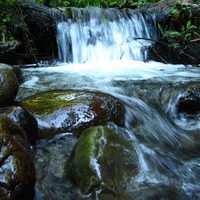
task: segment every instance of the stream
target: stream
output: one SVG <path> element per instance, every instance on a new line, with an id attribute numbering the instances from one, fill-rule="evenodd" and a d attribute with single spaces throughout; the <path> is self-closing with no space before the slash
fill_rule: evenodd
<path id="1" fill-rule="evenodd" d="M 63 22 L 63 18 L 58 20 L 58 33 L 57 37 L 60 56 L 60 61 L 56 61 L 54 65 L 42 63 L 40 67 L 22 68 L 24 80 L 20 87 L 17 100 L 40 92 L 59 89 L 68 90 L 66 89 L 97 91 L 107 93 L 119 98 L 126 108 L 125 127 L 119 127 L 111 122 L 107 125 L 120 134 L 126 134 L 127 138 L 133 142 L 139 159 L 139 172 L 127 187 L 127 193 L 125 197 L 117 196 L 113 199 L 122 200 L 150 200 L 195 200 L 200 199 L 200 162 L 199 151 L 200 139 L 199 135 L 200 131 L 200 112 L 192 115 L 177 112 L 177 104 L 180 98 L 185 96 L 187 89 L 198 86 L 200 74 L 199 69 L 190 66 L 165 64 L 152 61 L 144 62 L 146 53 L 140 50 L 138 55 L 138 49 L 144 48 L 144 43 L 139 47 L 125 39 L 129 37 L 152 37 L 148 32 L 152 33 L 152 26 L 155 26 L 155 17 L 141 19 L 140 14 L 122 11 L 118 11 L 104 10 L 102 18 L 102 10 L 98 8 L 89 10 L 74 10 L 73 18 Z M 35 200 L 69 200 L 90 199 L 98 200 L 102 199 L 98 192 L 88 195 L 84 195 L 65 180 L 65 171 L 66 161 L 78 139 L 70 133 L 63 133 L 50 140 L 39 140 L 37 144 L 33 149 L 37 176 Z M 132 29 L 139 26 L 140 30 L 133 35 Z M 109 20 L 111 15 L 118 19 L 117 22 Z M 154 29 L 153 38 L 158 37 L 157 30 Z M 95 12 L 100 13 L 97 18 L 93 16 Z M 140 20 L 135 22 L 132 18 Z M 141 29 L 145 27 L 146 32 Z M 141 31 L 145 35 L 140 35 Z M 133 27 L 134 23 L 138 25 Z"/>
<path id="2" fill-rule="evenodd" d="M 126 131 L 136 145 L 138 150 L 137 152 L 140 162 L 140 172 L 137 178 L 129 187 L 130 195 L 130 199 L 149 199 L 153 197 L 155 199 L 199 199 L 200 189 L 199 185 L 200 161 L 196 148 L 192 149 L 186 146 L 183 152 L 177 154 L 176 151 L 183 145 L 199 146 L 198 137 L 191 140 L 191 144 L 183 144 L 180 142 L 191 135 L 199 133 L 200 127 L 199 120 L 200 114 L 197 114 L 192 117 L 187 115 L 177 113 L 176 105 L 180 97 L 183 96 L 187 89 L 198 84 L 199 78 L 199 69 L 190 67 L 188 68 L 182 65 L 169 65 L 153 62 L 146 63 L 139 61 L 129 61 L 125 62 L 115 61 L 110 62 L 77 64 L 62 64 L 55 66 L 23 69 L 25 81 L 20 87 L 18 98 L 20 99 L 30 95 L 44 91 L 58 89 L 69 89 L 99 91 L 108 93 L 120 99 L 126 107 L 126 129 L 123 130 L 115 125 L 115 129 L 119 132 Z M 70 133 L 64 133 L 48 141 L 43 140 L 39 141 L 35 148 L 35 162 L 37 174 L 36 193 L 35 200 L 52 199 L 99 199 L 96 197 L 84 197 L 71 187 L 69 183 L 62 182 L 65 171 L 65 162 L 78 139 Z M 135 118 L 139 125 L 133 127 L 131 123 Z M 141 192 L 145 195 L 141 198 Z M 140 141 L 140 137 L 144 138 Z"/>

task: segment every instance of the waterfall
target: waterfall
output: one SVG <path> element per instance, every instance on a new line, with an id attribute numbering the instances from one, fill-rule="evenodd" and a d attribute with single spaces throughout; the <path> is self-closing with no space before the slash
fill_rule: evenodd
<path id="1" fill-rule="evenodd" d="M 111 8 L 107 9 L 95 7 L 89 7 L 87 8 L 71 8 L 64 13 L 63 15 L 58 17 L 57 22 L 57 38 L 59 59 L 63 62 L 82 63 L 93 61 L 124 60 L 134 60 L 145 61 L 147 58 L 147 47 L 153 43 L 149 39 L 157 39 L 157 32 L 156 17 L 154 14 L 147 12 L 141 12 L 138 10 Z"/>

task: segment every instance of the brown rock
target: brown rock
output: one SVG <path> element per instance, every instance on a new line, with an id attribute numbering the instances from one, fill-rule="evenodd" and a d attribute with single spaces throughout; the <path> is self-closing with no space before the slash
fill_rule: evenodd
<path id="1" fill-rule="evenodd" d="M 26 136 L 22 129 L 13 122 L 8 118 L 0 118 L 0 147 L 1 145 L 0 152 L 0 198 L 3 200 L 31 200 L 34 195 L 34 187 L 36 178 L 34 165 L 32 159 L 30 155 L 30 151 L 28 142 L 26 140 Z"/>
<path id="2" fill-rule="evenodd" d="M 103 93 L 94 92 L 86 91 L 75 91 L 71 90 L 67 91 L 61 91 L 51 91 L 44 93 L 38 94 L 27 98 L 18 103 L 19 105 L 34 114 L 38 122 L 39 127 L 41 131 L 39 135 L 40 138 L 50 138 L 57 134 L 65 132 L 72 132 L 79 136 L 84 129 L 97 125 L 104 125 L 111 121 L 118 125 L 123 125 L 124 121 L 124 107 L 120 101 L 116 98 L 110 95 Z"/>
<path id="3" fill-rule="evenodd" d="M 0 108 L 0 116 L 5 116 L 9 117 L 9 118 L 20 126 L 26 134 L 31 144 L 35 144 L 37 139 L 38 133 L 38 127 L 37 122 L 34 116 L 29 112 L 20 107 L 15 106 L 12 106 L 8 107 Z"/>

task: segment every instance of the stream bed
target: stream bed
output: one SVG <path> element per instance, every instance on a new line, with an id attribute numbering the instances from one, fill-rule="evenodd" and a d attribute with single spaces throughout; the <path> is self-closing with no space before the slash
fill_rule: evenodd
<path id="1" fill-rule="evenodd" d="M 126 137 L 134 143 L 139 161 L 139 171 L 137 175 L 127 187 L 127 193 L 125 197 L 115 196 L 116 200 L 145 200 L 149 199 L 160 200 L 195 200 L 200 199 L 200 158 L 199 154 L 200 144 L 200 113 L 198 112 L 192 115 L 177 112 L 177 104 L 180 98 L 184 96 L 189 88 L 198 87 L 200 83 L 199 81 L 200 73 L 198 68 L 152 62 L 145 63 L 141 61 L 125 61 L 121 60 L 117 61 L 76 63 L 57 63 L 53 66 L 43 65 L 39 67 L 26 68 L 22 69 L 24 79 L 20 86 L 17 101 L 26 97 L 40 92 L 59 89 L 66 90 L 70 89 L 105 92 L 118 98 L 125 105 L 126 111 L 124 128 L 118 126 L 111 122 L 107 126 L 112 128 L 119 134 L 126 134 Z M 79 139 L 70 132 L 65 132 L 49 140 L 39 140 L 33 148 L 37 176 L 35 200 L 44 200 L 49 199 L 54 200 L 75 200 L 84 199 L 107 200 L 99 195 L 99 190 L 95 194 L 83 195 L 66 180 L 66 161 L 69 157 L 72 150 Z M 133 119 L 138 123 L 133 126 Z"/>

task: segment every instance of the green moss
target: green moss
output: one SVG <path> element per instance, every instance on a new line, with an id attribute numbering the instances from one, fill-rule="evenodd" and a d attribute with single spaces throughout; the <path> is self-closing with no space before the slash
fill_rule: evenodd
<path id="1" fill-rule="evenodd" d="M 92 190 L 95 187 L 101 184 L 101 180 L 97 173 L 91 165 L 91 159 L 95 158 L 94 154 L 95 150 L 94 146 L 96 142 L 96 134 L 93 135 L 93 129 L 92 129 L 80 139 L 79 142 L 74 150 L 71 155 L 72 160 L 69 165 L 69 176 L 75 174 L 76 178 L 75 179 L 72 177 L 73 182 L 74 180 L 75 185 L 80 185 L 82 190 L 85 194 L 89 194 Z M 97 130 L 97 137 L 99 135 Z M 73 170 L 72 174 L 71 170 Z"/>
<path id="2" fill-rule="evenodd" d="M 124 189 L 131 179 L 137 172 L 137 167 L 138 159 L 132 143 L 124 138 L 121 137 L 116 133 L 112 130 L 106 127 L 100 126 L 95 127 L 91 128 L 84 131 L 79 139 L 79 141 L 76 146 L 73 150 L 71 156 L 68 167 L 68 178 L 78 187 L 79 187 L 84 194 L 88 194 L 92 192 L 95 188 L 102 188 L 103 190 L 112 191 L 112 193 L 123 193 Z"/>
<path id="3" fill-rule="evenodd" d="M 25 99 L 20 102 L 19 101 L 19 105 L 23 107 L 33 113 L 37 115 L 50 114 L 56 109 L 65 109 L 65 110 L 71 107 L 76 104 L 85 102 L 87 100 L 83 98 L 81 98 L 82 94 L 84 98 L 84 92 L 77 92 L 70 90 L 68 91 L 51 91 L 39 94 L 34 95 Z"/>

